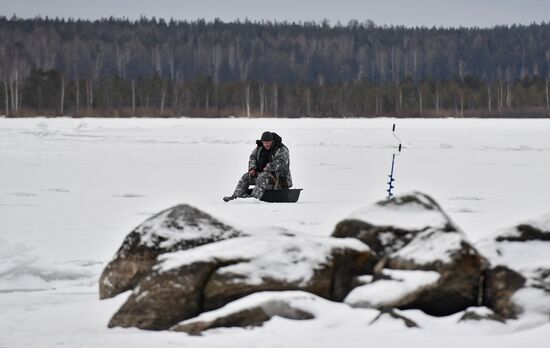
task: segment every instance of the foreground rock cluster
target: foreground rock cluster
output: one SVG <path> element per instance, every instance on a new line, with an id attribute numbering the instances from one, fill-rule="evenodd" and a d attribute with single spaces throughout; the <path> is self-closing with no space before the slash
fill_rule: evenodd
<path id="1" fill-rule="evenodd" d="M 135 327 L 152 330 L 171 330 L 197 334 L 212 328 L 238 326 L 258 326 L 275 316 L 296 320 L 315 319 L 315 305 L 329 306 L 338 302 L 353 308 L 372 308 L 380 311 L 380 315 L 404 320 L 407 327 L 416 327 L 415 323 L 400 314 L 400 310 L 419 309 L 430 315 L 443 316 L 465 311 L 461 320 L 493 320 L 502 322 L 516 318 L 526 311 L 537 310 L 544 316 L 546 309 L 526 299 L 546 299 L 550 292 L 550 266 L 535 261 L 514 263 L 515 253 L 528 253 L 531 248 L 545 253 L 550 245 L 550 216 L 524 223 L 499 232 L 476 248 L 433 199 L 424 194 L 416 192 L 379 202 L 359 210 L 337 224 L 330 237 L 315 237 L 286 233 L 261 235 L 244 233 L 191 206 L 182 204 L 163 211 L 147 220 L 129 234 L 111 262 L 105 268 L 100 278 L 100 298 L 106 299 L 131 289 L 130 296 L 109 322 L 109 327 Z M 479 306 L 483 311 L 470 310 Z"/>

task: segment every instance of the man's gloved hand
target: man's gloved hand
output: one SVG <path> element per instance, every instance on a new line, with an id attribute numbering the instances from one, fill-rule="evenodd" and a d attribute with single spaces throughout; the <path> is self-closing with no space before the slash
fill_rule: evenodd
<path id="1" fill-rule="evenodd" d="M 269 170 L 267 166 L 263 169 L 264 172 L 268 172 Z"/>
<path id="2" fill-rule="evenodd" d="M 255 177 L 256 175 L 256 171 L 255 169 L 251 169 L 249 170 L 249 174 L 251 177 Z"/>

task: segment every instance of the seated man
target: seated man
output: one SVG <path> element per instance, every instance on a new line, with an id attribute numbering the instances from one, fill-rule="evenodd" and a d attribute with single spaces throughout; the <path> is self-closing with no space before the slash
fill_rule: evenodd
<path id="1" fill-rule="evenodd" d="M 248 168 L 248 172 L 243 175 L 238 183 L 234 192 L 231 196 L 224 197 L 223 200 L 227 202 L 236 198 L 244 198 L 253 197 L 260 200 L 266 189 L 270 187 L 280 188 L 293 186 L 289 166 L 290 164 L 288 148 L 282 142 L 282 138 L 275 133 L 267 131 L 262 134 L 261 139 L 256 141 L 257 146 L 253 151 L 250 157 Z M 246 194 L 251 183 L 255 185 L 251 195 Z"/>

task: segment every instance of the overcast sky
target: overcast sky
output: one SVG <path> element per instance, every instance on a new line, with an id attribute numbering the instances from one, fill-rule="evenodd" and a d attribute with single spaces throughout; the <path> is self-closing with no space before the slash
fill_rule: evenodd
<path id="1" fill-rule="evenodd" d="M 340 20 L 344 25 L 351 19 L 362 21 L 369 19 L 379 25 L 388 24 L 412 26 L 479 26 L 484 27 L 503 24 L 541 22 L 550 20 L 550 0 L 383 0 L 379 1 L 363 0 L 335 0 L 331 1 L 313 0 L 134 0 L 0 0 L 0 14 L 10 17 L 14 14 L 19 17 L 27 18 L 39 15 L 53 17 L 66 17 L 94 19 L 111 16 L 120 17 L 137 18 L 141 15 L 159 17 L 169 19 L 195 19 L 199 18 L 212 19 L 217 17 L 225 21 L 248 18 L 252 20 L 269 19 L 296 21 L 303 20 L 321 20 L 326 18 L 333 24 Z"/>

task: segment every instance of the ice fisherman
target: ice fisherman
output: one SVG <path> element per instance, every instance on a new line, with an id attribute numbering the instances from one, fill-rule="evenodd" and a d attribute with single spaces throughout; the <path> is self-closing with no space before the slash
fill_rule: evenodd
<path id="1" fill-rule="evenodd" d="M 222 199 L 226 202 L 238 198 L 247 198 L 252 197 L 261 199 L 266 189 L 277 188 L 288 188 L 292 187 L 292 181 L 290 167 L 289 149 L 282 143 L 282 138 L 274 132 L 266 131 L 261 135 L 261 139 L 256 141 L 256 147 L 252 152 L 249 159 L 248 172 L 243 175 L 237 185 L 233 194 Z M 251 193 L 247 193 L 250 184 L 255 186 Z"/>

